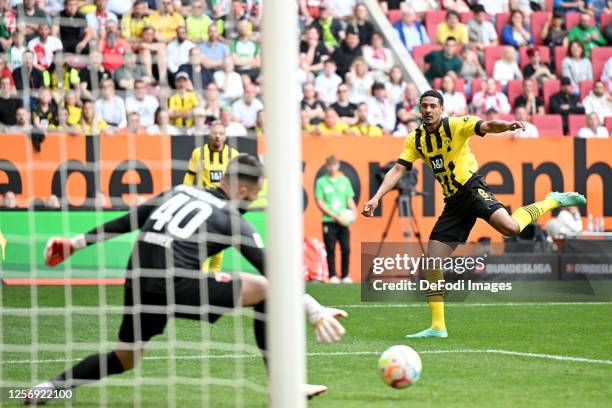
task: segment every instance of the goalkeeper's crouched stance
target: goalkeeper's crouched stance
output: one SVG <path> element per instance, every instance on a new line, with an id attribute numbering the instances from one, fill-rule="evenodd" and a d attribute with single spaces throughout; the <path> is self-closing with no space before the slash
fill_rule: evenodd
<path id="1" fill-rule="evenodd" d="M 163 332 L 170 316 L 214 322 L 222 316 L 240 307 L 253 307 L 257 313 L 254 324 L 255 340 L 266 361 L 265 297 L 268 283 L 265 276 L 242 273 L 235 274 L 221 273 L 206 275 L 199 273 L 202 261 L 233 244 L 254 267 L 264 274 L 264 258 L 261 238 L 241 215 L 257 195 L 262 186 L 263 172 L 259 159 L 249 155 L 240 155 L 231 161 L 218 189 L 210 190 L 182 185 L 165 192 L 137 207 L 124 216 L 104 224 L 89 232 L 70 239 L 55 238 L 50 240 L 45 251 L 45 261 L 51 266 L 60 263 L 74 252 L 87 246 L 133 230 L 140 229 L 127 269 L 125 288 L 125 310 L 119 332 L 118 346 L 108 353 L 93 354 L 51 380 L 38 385 L 34 388 L 71 388 L 130 370 L 142 359 L 148 340 Z M 346 316 L 345 311 L 325 308 L 309 295 L 304 295 L 304 307 L 318 342 L 330 343 L 339 341 L 346 331 L 335 317 Z M 305 385 L 304 393 L 310 397 L 326 391 L 326 386 Z M 30 399 L 25 402 L 34 405 L 47 401 L 38 399 Z"/>

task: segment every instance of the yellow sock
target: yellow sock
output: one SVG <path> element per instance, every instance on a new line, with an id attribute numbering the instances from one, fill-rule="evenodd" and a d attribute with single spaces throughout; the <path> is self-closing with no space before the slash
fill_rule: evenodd
<path id="1" fill-rule="evenodd" d="M 214 273 L 222 271 L 221 270 L 221 269 L 223 261 L 223 252 L 220 252 L 210 257 L 209 258 L 210 263 L 209 264 L 209 271 Z"/>
<path id="2" fill-rule="evenodd" d="M 444 307 L 444 290 L 431 290 L 427 292 L 427 299 L 431 314 L 432 320 L 431 328 L 437 330 L 443 330 L 447 327 L 445 326 Z M 426 280 L 431 283 L 434 282 L 444 281 L 443 270 L 436 269 L 438 270 L 425 270 L 424 272 Z"/>
<path id="3" fill-rule="evenodd" d="M 558 202 L 551 198 L 536 202 L 523 207 L 518 208 L 512 215 L 512 217 L 519 225 L 519 230 L 522 231 L 526 226 L 530 224 L 541 216 L 545 213 L 558 207 Z"/>

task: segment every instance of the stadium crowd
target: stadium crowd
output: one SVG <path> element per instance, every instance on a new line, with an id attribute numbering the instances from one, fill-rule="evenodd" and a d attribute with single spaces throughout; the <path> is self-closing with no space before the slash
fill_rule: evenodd
<path id="1" fill-rule="evenodd" d="M 261 132 L 264 118 L 260 84 L 261 53 L 260 32 L 262 9 L 260 0 L 136 0 L 130 3 L 113 0 L 21 0 L 0 0 L 0 125 L 5 133 L 29 132 L 37 149 L 47 133 L 205 135 L 212 121 L 221 120 L 231 137 Z M 442 91 L 448 115 L 474 114 L 489 118 L 517 118 L 533 123 L 516 137 L 563 134 L 582 137 L 605 137 L 612 126 L 612 48 L 605 47 L 612 39 L 612 1 L 434 0 L 379 1 L 399 38 L 433 87 Z M 405 136 L 419 124 L 417 87 L 405 78 L 383 36 L 369 20 L 368 8 L 356 0 L 297 0 L 300 14 L 300 58 L 301 126 L 306 135 Z"/>

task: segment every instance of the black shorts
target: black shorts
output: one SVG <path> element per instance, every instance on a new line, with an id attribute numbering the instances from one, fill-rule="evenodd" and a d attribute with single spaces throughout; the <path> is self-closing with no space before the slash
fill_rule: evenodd
<path id="1" fill-rule="evenodd" d="M 481 218 L 488 221 L 492 214 L 497 210 L 505 207 L 496 198 L 484 181 L 482 176 L 475 174 L 468 181 L 468 182 L 453 195 L 445 199 L 445 206 L 443 211 L 433 228 L 429 239 L 443 242 L 454 248 L 458 245 L 466 242 L 471 230 L 475 223 L 477 218 Z"/>
<path id="2" fill-rule="evenodd" d="M 174 301 L 170 304 L 167 293 L 159 293 L 140 290 L 140 296 L 136 298 L 136 282 L 128 281 L 125 286 L 125 292 L 124 305 L 126 306 L 119 332 L 119 338 L 122 342 L 131 343 L 139 341 L 147 342 L 154 336 L 163 333 L 169 317 L 179 317 L 194 320 L 201 320 L 213 323 L 223 315 L 229 313 L 238 306 L 241 286 L 241 281 L 238 274 L 217 273 L 208 275 L 204 275 L 199 279 L 181 279 L 180 290 L 175 290 Z"/>

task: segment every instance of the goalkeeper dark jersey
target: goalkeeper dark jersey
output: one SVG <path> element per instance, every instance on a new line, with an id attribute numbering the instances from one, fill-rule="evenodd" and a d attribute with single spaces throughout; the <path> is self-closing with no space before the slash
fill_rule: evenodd
<path id="1" fill-rule="evenodd" d="M 153 293 L 165 293 L 170 279 L 174 281 L 175 292 L 179 293 L 182 288 L 187 288 L 193 280 L 201 277 L 200 267 L 204 260 L 232 245 L 259 271 L 264 274 L 263 243 L 259 235 L 246 220 L 241 217 L 241 210 L 232 205 L 222 190 L 206 190 L 196 187 L 180 185 L 153 198 L 132 210 L 128 214 L 100 226 L 86 234 L 88 245 L 102 240 L 104 235 L 119 235 L 133 230 L 140 229 L 127 267 L 128 271 L 126 285 L 132 285 L 137 278 L 141 290 Z"/>

